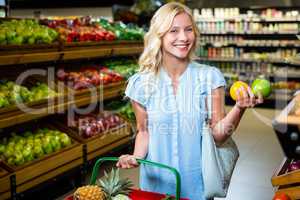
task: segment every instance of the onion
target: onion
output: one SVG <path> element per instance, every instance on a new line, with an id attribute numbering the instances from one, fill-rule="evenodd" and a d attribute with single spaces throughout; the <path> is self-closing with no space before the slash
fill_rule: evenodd
<path id="1" fill-rule="evenodd" d="M 288 172 L 294 171 L 300 169 L 300 160 L 296 160 L 298 161 L 294 161 L 289 164 L 288 168 Z"/>

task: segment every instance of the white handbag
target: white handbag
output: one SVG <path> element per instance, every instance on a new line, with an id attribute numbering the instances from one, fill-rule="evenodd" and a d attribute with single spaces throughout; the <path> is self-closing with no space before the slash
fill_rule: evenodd
<path id="1" fill-rule="evenodd" d="M 207 199 L 215 197 L 226 197 L 232 175 L 234 169 L 239 156 L 239 152 L 237 146 L 230 136 L 221 146 L 216 146 L 212 133 L 212 131 L 207 121 L 203 122 L 202 137 L 202 169 L 204 188 L 204 194 Z M 208 76 L 207 88 L 207 118 L 211 120 L 211 85 L 209 81 L 211 81 L 211 77 Z"/>

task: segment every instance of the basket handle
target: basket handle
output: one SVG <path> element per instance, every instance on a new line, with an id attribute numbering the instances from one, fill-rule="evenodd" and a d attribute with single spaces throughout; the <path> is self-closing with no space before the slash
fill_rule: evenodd
<path id="1" fill-rule="evenodd" d="M 175 198 L 176 200 L 180 200 L 180 195 L 181 181 L 179 172 L 174 168 L 163 164 L 150 161 L 142 159 L 136 159 L 139 164 L 144 164 L 153 166 L 166 169 L 170 171 L 175 175 L 176 179 L 176 194 Z M 97 160 L 93 168 L 90 184 L 94 185 L 98 176 L 99 168 L 100 165 L 105 161 L 112 161 L 116 162 L 120 159 L 116 157 L 102 157 Z"/>

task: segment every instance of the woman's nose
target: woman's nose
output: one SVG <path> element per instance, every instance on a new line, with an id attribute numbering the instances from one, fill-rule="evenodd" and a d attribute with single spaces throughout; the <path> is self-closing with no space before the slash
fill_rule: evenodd
<path id="1" fill-rule="evenodd" d="M 180 31 L 179 34 L 179 40 L 186 41 L 188 37 L 187 36 L 187 35 L 184 30 L 182 31 Z"/>

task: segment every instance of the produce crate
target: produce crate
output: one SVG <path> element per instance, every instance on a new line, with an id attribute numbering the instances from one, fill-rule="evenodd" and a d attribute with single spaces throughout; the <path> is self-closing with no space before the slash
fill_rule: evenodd
<path id="1" fill-rule="evenodd" d="M 56 92 L 56 95 L 48 98 L 41 99 L 23 103 L 25 107 L 23 111 L 21 111 L 17 104 L 13 104 L 9 105 L 6 107 L 4 107 L 0 108 L 0 113 L 1 115 L 14 112 L 23 112 L 22 113 L 28 109 L 43 105 L 45 105 L 49 102 L 55 103 L 53 102 L 57 101 L 55 100 L 64 94 L 59 93 L 58 87 L 54 82 L 50 82 L 50 85 L 47 84 L 48 87 L 55 92 Z M 38 83 L 45 84 L 47 83 L 42 79 L 37 79 L 33 76 L 30 77 L 26 78 L 21 85 L 22 86 L 24 86 L 30 89 L 35 86 L 37 86 Z M 5 73 L 5 77 L 3 80 L 11 81 L 15 83 L 16 79 L 14 75 L 12 74 Z M 1 70 L 0 73 L 2 72 Z"/>
<path id="2" fill-rule="evenodd" d="M 18 54 L 22 53 L 23 54 L 30 54 L 36 52 L 40 52 L 47 51 L 45 52 L 54 51 L 58 51 L 60 47 L 60 45 L 58 40 L 55 40 L 50 43 L 42 43 L 38 42 L 38 44 L 35 40 L 34 44 L 30 44 L 22 42 L 22 44 L 0 44 L 0 55 L 5 55 Z M 13 20 L 18 20 L 16 21 L 25 20 L 30 20 L 34 21 L 37 19 L 29 18 L 17 18 L 7 17 L 5 18 L 1 18 L 0 20 L 1 24 L 3 22 L 9 22 Z M 24 38 L 24 36 L 23 34 L 22 36 L 24 40 L 25 38 L 29 36 L 27 34 Z M 28 29 L 25 29 L 25 31 L 28 31 Z M 18 33 L 16 35 L 20 36 Z M 31 34 L 30 38 L 32 36 Z"/>
<path id="3" fill-rule="evenodd" d="M 300 199 L 300 169 L 294 171 L 288 172 L 288 166 L 291 162 L 293 160 L 286 158 L 285 158 L 278 169 L 276 171 L 272 177 L 271 181 L 273 186 L 277 187 L 276 194 L 279 194 L 283 193 L 289 196 L 290 198 L 295 199 Z"/>
<path id="4" fill-rule="evenodd" d="M 0 45 L 0 55 L 12 55 L 21 53 L 26 54 L 26 53 L 30 54 L 36 52 L 36 53 L 47 52 L 51 51 L 52 52 L 58 52 L 60 48 L 60 46 L 59 42 L 55 42 L 51 44 L 32 44 L 12 45 Z"/>
<path id="5" fill-rule="evenodd" d="M 72 144 L 57 151 L 53 152 L 49 154 L 23 164 L 19 166 L 13 166 L 8 164 L 7 162 L 3 161 L 4 166 L 10 171 L 14 172 L 16 178 L 17 192 L 21 192 L 26 190 L 41 183 L 54 177 L 66 171 L 82 164 L 82 145 L 75 140 L 71 138 Z M 64 131 L 59 128 L 50 124 L 46 121 L 40 120 L 32 123 L 28 123 L 18 126 L 8 128 L 3 132 L 14 132 L 19 133 L 21 130 L 23 134 L 23 132 L 29 130 L 35 130 L 39 128 L 48 128 L 54 130 Z"/>
<path id="6" fill-rule="evenodd" d="M 4 165 L 3 167 L 3 162 L 2 164 L 0 160 L 0 199 L 8 199 L 10 196 L 10 176 L 14 173 L 9 172 L 5 167 Z"/>
<path id="7" fill-rule="evenodd" d="M 105 152 L 103 152 L 104 148 L 106 153 L 107 151 L 111 150 L 117 146 L 127 142 L 131 140 L 132 134 L 131 127 L 123 118 L 119 116 L 121 120 L 121 122 L 118 126 L 97 134 L 89 138 L 85 138 L 79 135 L 79 131 L 78 127 L 72 127 L 67 125 L 68 121 L 66 116 L 62 116 L 55 118 L 57 119 L 54 123 L 56 127 L 59 127 L 62 131 L 67 133 L 72 137 L 78 141 L 83 144 L 86 144 L 87 147 L 88 159 L 91 159 Z M 89 116 L 97 116 L 100 114 L 89 114 Z M 99 154 L 96 153 L 99 152 Z"/>
<path id="8" fill-rule="evenodd" d="M 94 91 L 97 92 L 98 98 L 102 98 L 115 97 L 120 95 L 125 89 L 125 80 L 120 80 L 116 82 L 101 83 L 99 79 L 98 81 L 99 81 L 97 85 L 92 85 L 88 86 L 78 89 L 72 88 L 74 87 L 70 85 L 69 86 L 67 81 L 65 81 L 59 80 L 58 75 L 60 72 L 67 73 L 71 73 L 73 72 L 78 74 L 83 73 L 88 70 L 90 70 L 94 72 L 97 71 L 99 75 L 100 73 L 101 67 L 99 66 L 93 65 L 95 66 L 89 66 L 85 67 L 79 66 L 72 66 L 72 70 L 66 68 L 68 68 L 69 67 L 65 67 L 60 69 L 56 72 L 56 83 L 60 85 L 65 85 L 69 93 L 70 94 L 76 97 L 89 96 L 93 95 L 94 96 L 96 95 L 91 93 Z"/>
<path id="9" fill-rule="evenodd" d="M 296 125 L 300 125 L 300 115 L 297 115 L 295 112 L 297 108 L 300 104 L 299 105 L 300 99 L 300 94 L 299 94 L 297 95 L 296 95 L 282 111 L 279 115 L 275 117 L 276 122 L 284 124 Z"/>

